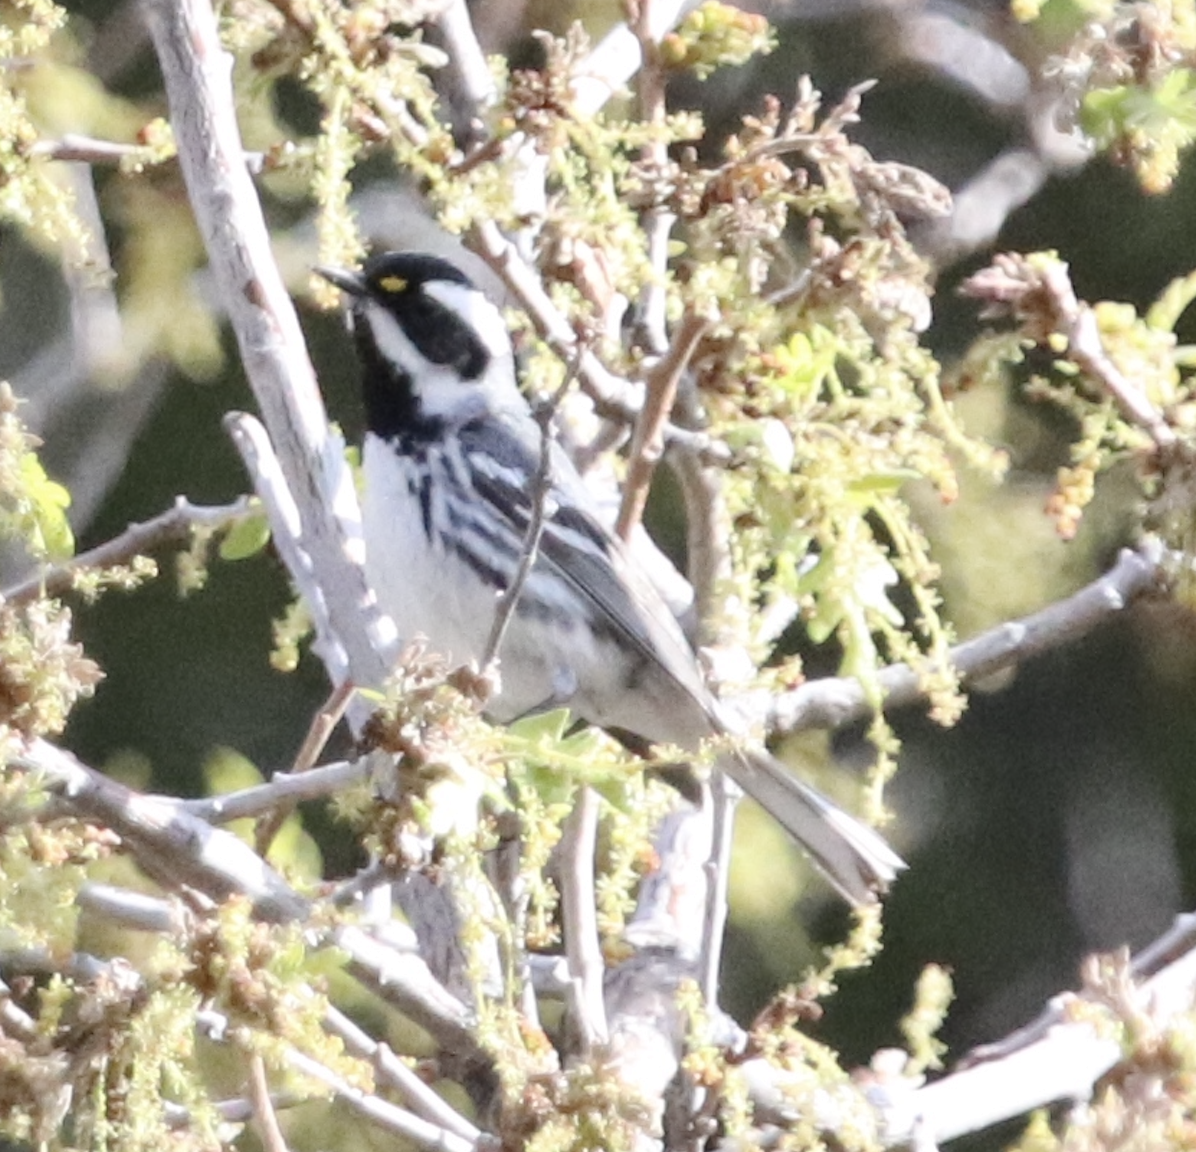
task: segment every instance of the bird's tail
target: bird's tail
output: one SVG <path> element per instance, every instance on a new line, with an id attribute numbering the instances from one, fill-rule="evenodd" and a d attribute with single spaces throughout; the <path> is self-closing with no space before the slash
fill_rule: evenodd
<path id="1" fill-rule="evenodd" d="M 873 901 L 907 865 L 876 831 L 851 816 L 798 779 L 766 751 L 747 749 L 720 756 L 718 766 L 779 822 L 799 844 L 837 890 L 853 904 L 860 905 Z"/>

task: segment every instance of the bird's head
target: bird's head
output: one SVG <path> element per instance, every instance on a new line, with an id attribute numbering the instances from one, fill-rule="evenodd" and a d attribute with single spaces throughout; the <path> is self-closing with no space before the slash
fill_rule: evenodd
<path id="1" fill-rule="evenodd" d="M 372 257 L 360 272 L 320 266 L 314 270 L 351 297 L 350 315 L 363 371 L 363 390 L 370 430 L 383 437 L 413 434 L 458 423 L 518 401 L 509 333 L 499 311 L 459 268 L 442 258 L 423 254 L 388 252 Z"/>

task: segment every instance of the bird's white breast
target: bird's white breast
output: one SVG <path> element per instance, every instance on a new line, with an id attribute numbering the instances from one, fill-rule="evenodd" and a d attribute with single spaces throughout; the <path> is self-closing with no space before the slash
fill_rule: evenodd
<path id="1" fill-rule="evenodd" d="M 364 495 L 362 504 L 367 574 L 383 610 L 392 618 L 403 643 L 424 635 L 435 651 L 456 665 L 481 658 L 495 610 L 496 596 L 481 584 L 458 558 L 433 547 L 426 534 L 418 492 L 416 461 L 397 453 L 392 444 L 367 434 L 363 447 Z M 434 485 L 431 496 L 434 502 L 443 496 Z"/>

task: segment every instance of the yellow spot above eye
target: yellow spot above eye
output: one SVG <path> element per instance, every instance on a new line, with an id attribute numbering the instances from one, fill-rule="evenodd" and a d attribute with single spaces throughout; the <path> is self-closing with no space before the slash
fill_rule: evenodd
<path id="1" fill-rule="evenodd" d="M 381 278 L 378 282 L 378 286 L 385 292 L 398 294 L 404 292 L 407 288 L 409 284 L 408 280 L 402 277 L 395 275 L 390 275 Z"/>

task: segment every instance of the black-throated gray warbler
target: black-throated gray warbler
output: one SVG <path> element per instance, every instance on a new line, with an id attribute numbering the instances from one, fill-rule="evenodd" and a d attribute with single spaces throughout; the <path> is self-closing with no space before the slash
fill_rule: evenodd
<path id="1" fill-rule="evenodd" d="M 424 634 L 433 649 L 459 663 L 482 657 L 491 630 L 499 594 L 512 583 L 524 550 L 541 452 L 541 432 L 517 386 L 510 338 L 498 309 L 454 265 L 434 256 L 387 252 L 368 261 L 362 273 L 319 267 L 318 273 L 349 295 L 366 412 L 363 519 L 367 572 L 381 604 L 405 639 Z M 568 706 L 577 717 L 643 743 L 662 742 L 694 750 L 706 738 L 728 732 L 728 724 L 702 680 L 693 652 L 662 598 L 600 522 L 582 481 L 565 454 L 554 445 L 538 555 L 517 602 L 499 653 L 501 689 L 488 711 L 503 722 L 545 707 Z M 788 830 L 847 899 L 864 903 L 904 866 L 880 836 L 798 780 L 763 749 L 747 745 L 719 756 L 719 766 Z"/>

